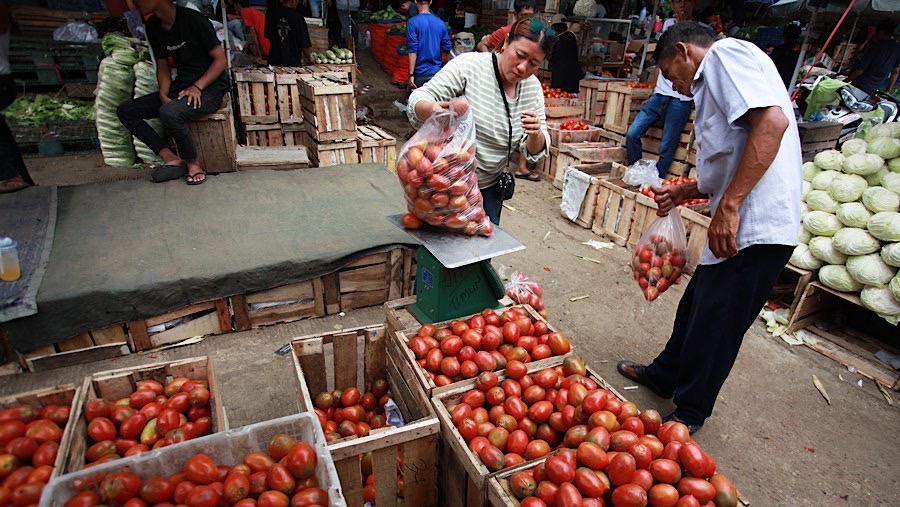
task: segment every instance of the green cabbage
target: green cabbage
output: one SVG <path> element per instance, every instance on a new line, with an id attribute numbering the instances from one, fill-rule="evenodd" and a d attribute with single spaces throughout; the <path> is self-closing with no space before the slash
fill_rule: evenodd
<path id="1" fill-rule="evenodd" d="M 886 160 L 892 159 L 900 156 L 900 140 L 886 137 L 884 138 L 879 138 L 869 142 L 866 151 L 868 153 L 877 155 Z"/>
<path id="2" fill-rule="evenodd" d="M 114 50 L 119 49 L 131 49 L 132 47 L 129 39 L 118 33 L 111 32 L 106 34 L 101 41 L 101 45 L 104 55 L 107 56 L 111 55 Z"/>
<path id="3" fill-rule="evenodd" d="M 140 58 L 138 54 L 135 50 L 128 48 L 130 49 L 117 49 L 113 50 L 111 57 L 118 63 L 123 65 L 132 66 L 139 62 Z"/>
<path id="4" fill-rule="evenodd" d="M 820 190 L 811 190 L 806 197 L 806 202 L 811 210 L 816 211 L 823 211 L 831 213 L 836 212 L 840 204 L 830 196 L 828 191 Z"/>
<path id="5" fill-rule="evenodd" d="M 806 195 L 812 190 L 812 186 L 810 182 L 804 180 L 802 183 L 801 199 L 805 202 Z"/>
<path id="6" fill-rule="evenodd" d="M 803 180 L 809 182 L 813 181 L 811 180 L 822 170 L 813 162 L 807 162 L 802 165 L 803 175 Z"/>
<path id="7" fill-rule="evenodd" d="M 896 212 L 879 212 L 872 216 L 868 221 L 866 227 L 872 236 L 883 241 L 897 242 L 900 241 L 900 213 Z"/>
<path id="8" fill-rule="evenodd" d="M 888 167 L 891 171 L 896 173 L 900 173 L 900 157 L 896 158 L 895 158 L 888 161 Z"/>
<path id="9" fill-rule="evenodd" d="M 848 270 L 853 279 L 860 283 L 877 287 L 884 287 L 891 279 L 895 275 L 896 269 L 888 265 L 881 259 L 880 255 L 875 253 L 866 255 L 848 257 L 846 264 Z"/>
<path id="10" fill-rule="evenodd" d="M 801 219 L 801 224 L 810 210 L 808 206 L 805 201 L 801 201 L 801 213 L 800 217 Z"/>
<path id="11" fill-rule="evenodd" d="M 826 286 L 835 290 L 845 292 L 857 292 L 863 288 L 863 285 L 853 279 L 844 265 L 825 265 L 818 272 L 819 280 Z"/>
<path id="12" fill-rule="evenodd" d="M 832 183 L 834 177 L 841 173 L 837 171 L 833 170 L 823 170 L 816 175 L 811 182 L 813 189 L 820 190 L 825 190 L 827 191 Z"/>
<path id="13" fill-rule="evenodd" d="M 900 206 L 900 196 L 897 194 L 879 186 L 874 186 L 865 190 L 862 197 L 862 201 L 866 208 L 875 213 L 884 212 L 896 212 Z"/>
<path id="14" fill-rule="evenodd" d="M 873 215 L 864 205 L 858 202 L 845 203 L 840 205 L 836 215 L 840 222 L 845 226 L 850 227 L 865 228 L 868 220 Z"/>
<path id="15" fill-rule="evenodd" d="M 795 248 L 789 262 L 793 265 L 802 269 L 814 270 L 818 269 L 825 263 L 811 254 L 807 245 L 800 243 Z"/>
<path id="16" fill-rule="evenodd" d="M 883 165 L 878 172 L 864 177 L 866 182 L 868 186 L 877 186 L 881 185 L 881 182 L 884 175 L 890 174 L 890 170 L 888 169 L 887 165 Z"/>
<path id="17" fill-rule="evenodd" d="M 894 127 L 891 126 L 891 122 L 887 124 L 882 124 L 876 125 L 870 129 L 866 137 L 867 142 L 871 142 L 879 138 L 888 138 L 897 137 L 894 131 Z"/>
<path id="18" fill-rule="evenodd" d="M 835 250 L 849 256 L 853 256 L 864 255 L 876 252 L 880 249 L 881 243 L 866 230 L 857 228 L 843 228 L 834 234 L 832 243 Z"/>
<path id="19" fill-rule="evenodd" d="M 900 274 L 897 274 L 889 283 L 889 289 L 892 295 L 896 300 L 900 301 Z"/>
<path id="20" fill-rule="evenodd" d="M 864 154 L 857 154 L 849 156 L 844 160 L 843 167 L 843 171 L 850 174 L 868 175 L 877 173 L 884 164 L 884 159 L 877 155 L 868 153 Z"/>
<path id="21" fill-rule="evenodd" d="M 798 243 L 808 244 L 813 237 L 811 233 L 804 227 L 801 226 L 799 229 L 798 238 Z"/>
<path id="22" fill-rule="evenodd" d="M 843 227 L 835 215 L 822 211 L 810 211 L 803 220 L 803 224 L 813 235 L 820 236 L 832 236 Z"/>
<path id="23" fill-rule="evenodd" d="M 865 140 L 855 138 L 844 142 L 841 148 L 841 152 L 845 157 L 859 153 L 867 153 L 867 144 Z"/>
<path id="24" fill-rule="evenodd" d="M 900 173 L 889 172 L 883 175 L 881 180 L 880 185 L 889 190 L 895 193 L 900 194 Z"/>
<path id="25" fill-rule="evenodd" d="M 814 160 L 815 165 L 824 170 L 833 170 L 837 171 L 841 170 L 845 158 L 843 154 L 836 150 L 826 150 L 815 155 Z"/>
<path id="26" fill-rule="evenodd" d="M 856 201 L 860 198 L 868 186 L 866 181 L 863 177 L 853 174 L 839 174 L 833 178 L 832 183 L 828 191 L 831 198 L 840 203 L 844 203 Z M 823 209 L 823 211 L 833 211 L 831 210 Z"/>
<path id="27" fill-rule="evenodd" d="M 838 265 L 842 265 L 847 261 L 847 256 L 834 248 L 832 238 L 828 237 L 820 236 L 811 239 L 808 243 L 810 253 L 819 259 L 829 264 Z"/>
<path id="28" fill-rule="evenodd" d="M 900 301 L 893 296 L 891 288 L 864 287 L 860 293 L 860 297 L 862 304 L 892 324 L 896 325 L 900 319 Z"/>
<path id="29" fill-rule="evenodd" d="M 900 243 L 887 243 L 882 248 L 880 254 L 884 262 L 890 266 L 895 267 L 900 267 Z"/>

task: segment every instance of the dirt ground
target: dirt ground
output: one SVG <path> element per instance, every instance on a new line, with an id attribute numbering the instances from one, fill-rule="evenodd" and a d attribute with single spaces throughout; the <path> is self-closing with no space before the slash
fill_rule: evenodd
<path id="1" fill-rule="evenodd" d="M 732 478 L 741 494 L 755 506 L 896 506 L 900 495 L 897 471 L 899 444 L 900 405 L 890 407 L 871 381 L 849 372 L 847 368 L 803 346 L 792 347 L 766 333 L 765 325 L 758 320 L 746 335 L 741 354 L 718 399 L 714 415 L 694 437 L 717 459 L 719 470 Z M 615 362 L 622 358 L 650 361 L 665 343 L 683 286 L 676 286 L 653 303 L 644 302 L 628 271 L 628 252 L 620 247 L 596 250 L 583 242 L 602 239 L 559 215 L 560 192 L 545 182 L 534 183 L 518 180 L 516 194 L 503 213 L 502 227 L 528 246 L 524 251 L 494 259 L 494 265 L 503 277 L 520 270 L 544 286 L 550 323 L 568 335 L 584 359 L 640 408 L 656 408 L 665 415 L 673 409 L 672 403 L 626 381 L 615 372 Z M 309 320 L 205 339 L 200 343 L 151 354 L 140 354 L 52 371 L 44 374 L 7 377 L 0 383 L 0 395 L 66 382 L 79 382 L 91 372 L 155 361 L 209 354 L 213 361 L 231 428 L 291 413 L 296 410 L 296 383 L 291 359 L 273 353 L 295 336 L 379 322 L 383 319 L 381 308 L 369 308 L 338 316 Z M 403 92 L 387 83 L 382 72 L 363 54 L 362 83 L 370 87 L 357 100 L 374 108 L 377 123 L 402 136 L 410 130 L 390 102 L 403 97 Z M 39 184 L 67 181 L 77 170 L 112 178 L 125 175 L 119 170 L 97 168 L 101 160 L 96 155 L 27 160 Z M 812 384 L 813 374 L 822 381 L 833 403 L 828 405 Z M 589 296 L 571 303 L 573 296 Z"/>

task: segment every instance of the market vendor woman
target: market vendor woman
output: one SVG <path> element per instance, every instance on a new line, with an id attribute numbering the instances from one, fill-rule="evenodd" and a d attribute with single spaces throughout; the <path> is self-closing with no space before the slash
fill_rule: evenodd
<path id="1" fill-rule="evenodd" d="M 170 0 L 134 0 L 141 15 L 153 14 L 146 22 L 146 31 L 156 62 L 159 91 L 121 104 L 117 111 L 119 119 L 128 130 L 162 158 L 164 165 L 153 170 L 152 177 L 156 182 L 185 177 L 189 186 L 205 183 L 206 173 L 199 163 L 195 145 L 188 126 L 189 121 L 218 110 L 228 86 L 225 74 L 226 57 L 210 21 L 197 11 L 175 6 Z M 145 120 L 152 118 L 160 118 L 168 134 L 173 138 L 178 150 L 177 156 L 170 148 L 168 144 Z M 168 56 L 173 58 L 178 73 L 173 82 Z"/>
<path id="2" fill-rule="evenodd" d="M 543 94 L 540 81 L 533 75 L 544 59 L 550 54 L 555 38 L 554 33 L 538 17 L 522 19 L 513 24 L 505 43 L 494 52 L 469 54 L 452 60 L 427 83 L 413 91 L 408 102 L 408 115 L 414 126 L 418 127 L 433 114 L 446 111 L 450 99 L 464 95 L 469 102 L 475 118 L 477 174 L 479 187 L 483 196 L 485 212 L 494 224 L 499 224 L 503 193 L 498 183 L 502 172 L 508 168 L 512 151 L 519 151 L 529 162 L 537 162 L 548 154 L 549 139 L 545 119 Z"/>

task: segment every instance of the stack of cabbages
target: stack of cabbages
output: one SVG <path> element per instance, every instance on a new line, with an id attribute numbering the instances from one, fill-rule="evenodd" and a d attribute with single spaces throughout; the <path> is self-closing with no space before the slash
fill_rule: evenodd
<path id="1" fill-rule="evenodd" d="M 798 245 L 789 262 L 800 268 L 818 271 L 819 282 L 833 289 L 844 292 L 859 292 L 862 304 L 893 324 L 900 320 L 900 212 L 900 123 L 889 123 L 871 128 L 865 137 L 848 140 L 839 151 L 831 150 L 817 154 L 813 162 L 804 163 L 803 170 L 802 226 Z"/>

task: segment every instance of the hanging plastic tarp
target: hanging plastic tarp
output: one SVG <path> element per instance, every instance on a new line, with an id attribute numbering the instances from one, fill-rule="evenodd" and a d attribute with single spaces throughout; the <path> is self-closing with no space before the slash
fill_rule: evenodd
<path id="1" fill-rule="evenodd" d="M 810 11 L 818 9 L 820 13 L 831 13 L 836 14 L 843 13 L 850 4 L 849 0 L 831 0 L 824 2 L 811 2 L 807 0 L 781 0 L 773 3 L 763 0 L 755 3 L 770 5 L 768 13 L 772 16 L 778 17 L 791 16 L 804 7 Z M 851 13 L 878 12 L 893 12 L 900 11 L 900 0 L 857 0 L 851 9 Z M 815 7 L 821 3 L 825 4 L 820 7 Z"/>

